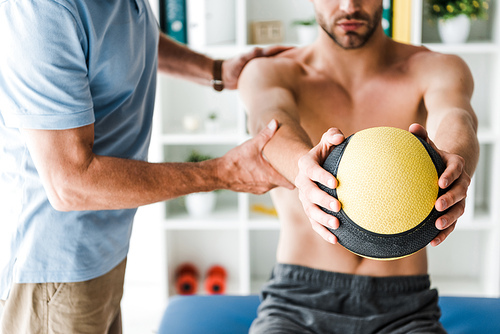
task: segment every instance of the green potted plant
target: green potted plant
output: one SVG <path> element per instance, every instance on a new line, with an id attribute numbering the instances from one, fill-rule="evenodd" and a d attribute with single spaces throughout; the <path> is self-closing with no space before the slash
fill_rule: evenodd
<path id="1" fill-rule="evenodd" d="M 208 160 L 213 159 L 213 157 L 209 155 L 200 153 L 198 150 L 193 149 L 190 153 L 186 160 L 186 162 L 192 162 L 197 163 L 195 162 L 200 162 Z"/>
<path id="2" fill-rule="evenodd" d="M 431 18 L 438 21 L 438 28 L 441 39 L 444 43 L 465 43 L 468 37 L 470 30 L 470 21 L 478 19 L 488 19 L 487 12 L 489 8 L 489 0 L 427 0 L 428 10 Z"/>
<path id="3" fill-rule="evenodd" d="M 195 218 L 201 218 L 208 215 L 214 210 L 216 202 L 216 194 L 213 190 L 212 192 L 202 192 L 189 194 L 185 196 L 185 203 L 186 209 L 189 215 Z M 196 163 L 208 160 L 213 159 L 213 157 L 207 154 L 203 154 L 196 150 L 192 150 L 186 160 L 186 162 Z"/>
<path id="4" fill-rule="evenodd" d="M 291 23 L 296 28 L 298 40 L 299 44 L 306 45 L 312 43 L 315 39 L 317 35 L 317 23 L 315 18 L 314 18 L 296 20 Z"/>

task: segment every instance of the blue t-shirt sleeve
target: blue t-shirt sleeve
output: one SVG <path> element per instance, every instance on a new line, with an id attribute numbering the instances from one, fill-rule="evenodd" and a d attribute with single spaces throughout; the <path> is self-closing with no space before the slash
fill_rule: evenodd
<path id="1" fill-rule="evenodd" d="M 0 54 L 0 111 L 7 126 L 12 127 L 38 129 L 66 129 L 79 127 L 90 124 L 95 121 L 86 60 L 86 52 L 87 38 L 83 31 L 81 23 L 76 20 L 71 8 L 64 3 L 51 0 L 36 1 L 32 0 L 21 0 L 13 1 L 7 0 L 0 3 L 0 44 L 3 50 Z"/>

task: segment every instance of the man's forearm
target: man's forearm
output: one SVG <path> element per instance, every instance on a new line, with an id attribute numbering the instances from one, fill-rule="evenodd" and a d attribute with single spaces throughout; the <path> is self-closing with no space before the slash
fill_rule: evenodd
<path id="1" fill-rule="evenodd" d="M 219 159 L 195 163 L 151 163 L 140 161 L 100 156 L 95 156 L 85 170 L 73 170 L 64 174 L 54 175 L 51 184 L 57 184 L 57 187 L 52 187 L 52 194 L 49 198 L 55 208 L 62 211 L 85 210 L 108 210 L 134 208 L 144 205 L 166 200 L 193 192 L 208 191 L 227 187 L 218 175 Z"/>
<path id="2" fill-rule="evenodd" d="M 479 145 L 477 137 L 477 120 L 474 114 L 461 109 L 457 109 L 446 114 L 440 121 L 434 131 L 428 133 L 438 148 L 447 152 L 459 155 L 465 160 L 465 169 L 468 175 L 472 176 L 478 163 L 479 155 Z"/>
<path id="3" fill-rule="evenodd" d="M 195 82 L 204 85 L 210 85 L 211 81 L 213 78 L 213 59 L 201 54 L 194 52 L 187 47 L 176 42 L 171 39 L 164 34 L 160 34 L 160 37 L 158 51 L 158 67 L 161 72 Z"/>
<path id="4" fill-rule="evenodd" d="M 263 151 L 264 155 L 274 168 L 290 182 L 293 184 L 298 173 L 298 160 L 312 148 L 312 144 L 308 136 L 299 124 L 285 115 L 273 114 L 272 117 L 280 120 L 280 126 L 275 136 L 268 142 Z M 262 129 L 260 128 L 267 122 L 267 118 L 264 118 L 258 123 L 263 125 L 260 127 L 255 125 L 250 129 L 253 135 Z M 250 115 L 251 118 L 256 116 Z"/>
<path id="5" fill-rule="evenodd" d="M 195 192 L 225 189 L 261 194 L 277 186 L 292 187 L 262 158 L 262 149 L 274 134 L 278 125 L 274 121 L 257 136 L 230 150 L 222 157 L 197 163 L 155 163 L 97 155 L 93 152 L 94 124 L 78 128 L 63 130 L 44 130 L 22 129 L 29 151 L 45 189 L 48 198 L 55 209 L 62 211 L 85 210 L 108 210 L 130 208 L 165 200 Z"/>
<path id="6" fill-rule="evenodd" d="M 274 168 L 290 182 L 294 184 L 297 175 L 299 171 L 298 166 L 298 162 L 301 157 L 310 151 L 312 147 L 297 137 L 293 137 L 285 135 L 282 137 L 276 138 L 275 142 L 267 145 L 264 149 L 264 154 Z M 277 136 L 280 134 L 278 131 Z"/>

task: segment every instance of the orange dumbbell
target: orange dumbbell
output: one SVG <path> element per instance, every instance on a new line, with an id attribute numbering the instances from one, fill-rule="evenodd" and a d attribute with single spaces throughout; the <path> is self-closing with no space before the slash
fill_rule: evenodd
<path id="1" fill-rule="evenodd" d="M 214 265 L 208 270 L 207 275 L 205 281 L 205 289 L 208 294 L 223 294 L 226 289 L 226 281 L 227 275 L 226 271 L 223 267 L 218 265 Z"/>
<path id="2" fill-rule="evenodd" d="M 178 294 L 183 295 L 191 295 L 197 293 L 198 283 L 198 278 L 199 276 L 198 271 L 195 266 L 189 263 L 185 263 L 180 265 L 176 271 L 175 278 L 176 276 L 176 290 Z"/>

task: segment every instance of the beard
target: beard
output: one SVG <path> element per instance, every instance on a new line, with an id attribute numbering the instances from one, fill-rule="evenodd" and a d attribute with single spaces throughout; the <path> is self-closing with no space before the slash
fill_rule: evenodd
<path id="1" fill-rule="evenodd" d="M 371 37 L 381 22 L 383 9 L 381 5 L 380 7 L 371 18 L 368 14 L 360 12 L 356 12 L 351 15 L 343 14 L 333 19 L 333 24 L 328 24 L 326 20 L 316 12 L 318 23 L 325 32 L 337 45 L 346 50 L 359 48 L 365 45 Z M 364 21 L 368 30 L 361 34 L 354 31 L 349 31 L 345 32 L 344 36 L 341 36 L 335 32 L 335 28 L 340 20 L 357 20 Z"/>

